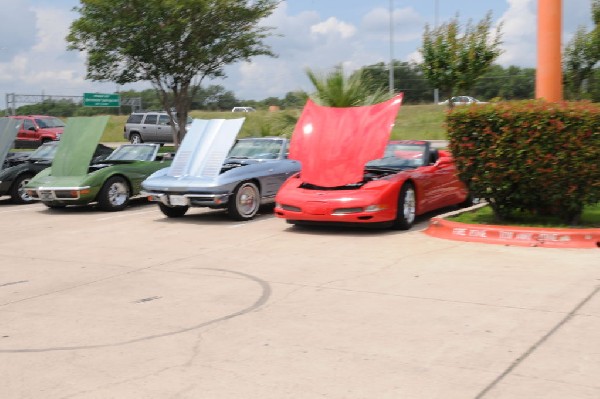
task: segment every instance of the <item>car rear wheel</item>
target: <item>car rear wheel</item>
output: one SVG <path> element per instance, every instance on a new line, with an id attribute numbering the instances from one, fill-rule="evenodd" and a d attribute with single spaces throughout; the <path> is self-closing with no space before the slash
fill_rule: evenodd
<path id="1" fill-rule="evenodd" d="M 33 200 L 27 193 L 24 187 L 31 179 L 33 175 L 25 173 L 16 178 L 11 187 L 10 192 L 11 201 L 16 204 L 31 203 Z"/>
<path id="2" fill-rule="evenodd" d="M 128 183 L 123 177 L 117 176 L 113 176 L 106 181 L 98 195 L 98 206 L 101 210 L 108 211 L 119 211 L 123 209 L 128 205 L 130 197 L 130 191 Z"/>
<path id="3" fill-rule="evenodd" d="M 143 141 L 140 134 L 136 133 L 132 133 L 130 136 L 130 142 L 133 144 L 139 144 L 143 143 Z"/>
<path id="4" fill-rule="evenodd" d="M 175 218 L 182 217 L 185 215 L 189 208 L 188 206 L 169 206 L 162 203 L 158 203 L 159 207 L 162 213 L 166 216 L 171 218 Z"/>
<path id="5" fill-rule="evenodd" d="M 395 228 L 401 230 L 407 230 L 411 228 L 414 222 L 416 215 L 416 197 L 413 183 L 407 182 L 401 188 L 398 200 L 397 216 L 394 225 Z"/>
<path id="6" fill-rule="evenodd" d="M 228 210 L 230 217 L 236 220 L 248 220 L 253 218 L 258 211 L 260 204 L 260 193 L 258 188 L 253 182 L 244 182 L 236 187 L 228 203 Z"/>

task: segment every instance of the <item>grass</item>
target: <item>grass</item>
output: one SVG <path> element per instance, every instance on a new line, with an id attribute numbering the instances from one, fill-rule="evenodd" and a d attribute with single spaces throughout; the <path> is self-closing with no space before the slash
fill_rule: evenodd
<path id="1" fill-rule="evenodd" d="M 391 135 L 392 139 L 446 140 L 446 131 L 444 125 L 446 107 L 437 105 L 402 105 Z M 300 115 L 301 110 L 283 110 L 274 112 L 261 111 L 246 113 L 191 111 L 190 116 L 203 119 L 227 119 L 244 117 L 246 118 L 239 137 L 262 136 L 291 136 L 295 122 Z M 111 116 L 101 140 L 103 142 L 124 142 L 123 130 L 128 114 L 118 116 Z"/>
<path id="2" fill-rule="evenodd" d="M 600 203 L 597 204 L 586 206 L 582 214 L 580 224 L 576 226 L 571 226 L 561 221 L 558 217 L 533 215 L 526 213 L 515 213 L 511 219 L 499 223 L 496 219 L 491 207 L 487 206 L 471 211 L 464 212 L 455 216 L 447 218 L 453 221 L 470 224 L 488 224 L 492 225 L 497 224 L 512 226 L 541 227 L 560 228 L 600 228 Z"/>

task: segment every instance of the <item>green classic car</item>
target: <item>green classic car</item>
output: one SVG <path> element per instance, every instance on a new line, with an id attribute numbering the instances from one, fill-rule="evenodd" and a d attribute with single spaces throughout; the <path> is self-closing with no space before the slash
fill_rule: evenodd
<path id="1" fill-rule="evenodd" d="M 92 118 L 70 118 L 64 132 L 51 167 L 44 170 L 34 177 L 25 187 L 32 199 L 42 201 L 48 208 L 60 208 L 70 205 L 79 205 L 96 203 L 99 209 L 106 211 L 119 211 L 127 206 L 131 197 L 139 195 L 142 181 L 155 171 L 170 165 L 170 154 L 164 155 L 157 154 L 160 146 L 156 144 L 124 144 L 103 160 L 97 163 L 90 163 L 94 151 L 106 124 L 106 118 L 102 121 L 99 116 Z"/>

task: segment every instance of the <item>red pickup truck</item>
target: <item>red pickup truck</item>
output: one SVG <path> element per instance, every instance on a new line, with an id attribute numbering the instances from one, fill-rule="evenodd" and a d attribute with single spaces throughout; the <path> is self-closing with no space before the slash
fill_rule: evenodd
<path id="1" fill-rule="evenodd" d="M 15 142 L 15 148 L 36 148 L 43 143 L 55 140 L 59 140 L 63 132 L 65 125 L 63 121 L 55 117 L 42 115 L 29 115 L 25 116 L 9 116 L 7 117 L 20 120 L 19 129 Z"/>

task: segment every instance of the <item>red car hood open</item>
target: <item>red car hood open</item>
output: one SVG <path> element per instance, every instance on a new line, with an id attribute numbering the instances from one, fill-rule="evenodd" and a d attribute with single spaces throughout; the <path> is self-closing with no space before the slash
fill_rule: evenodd
<path id="1" fill-rule="evenodd" d="M 364 167 L 368 161 L 382 157 L 402 101 L 402 93 L 385 102 L 368 106 L 342 108 L 319 106 L 309 99 L 295 128 L 290 145 L 289 158 L 300 161 L 302 165 L 301 176 L 304 182 L 323 187 L 335 187 L 358 182 L 363 179 Z"/>

